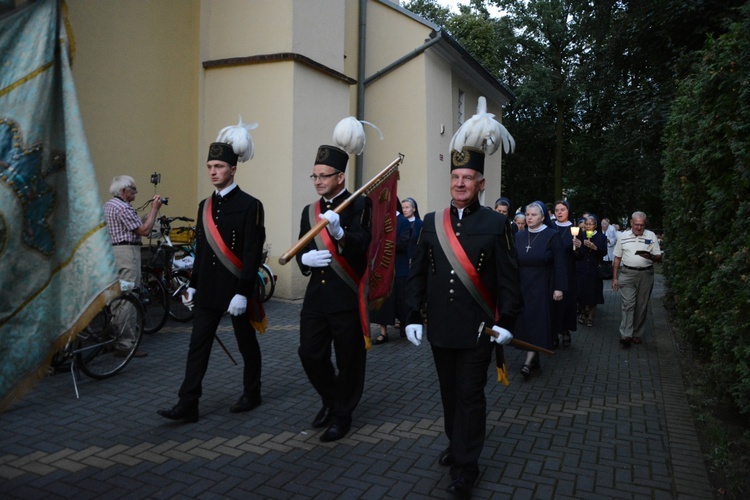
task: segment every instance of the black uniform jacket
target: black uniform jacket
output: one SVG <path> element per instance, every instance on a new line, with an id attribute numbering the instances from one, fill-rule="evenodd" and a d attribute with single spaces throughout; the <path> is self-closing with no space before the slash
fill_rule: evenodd
<path id="1" fill-rule="evenodd" d="M 302 274 L 310 277 L 304 299 L 304 307 L 323 313 L 339 312 L 358 308 L 358 294 L 328 266 L 320 268 L 311 268 L 302 264 L 301 258 L 304 253 L 314 249 L 325 250 L 325 248 L 317 248 L 315 241 L 312 241 L 295 255 Z M 349 263 L 359 278 L 363 275 L 367 264 L 367 251 L 372 238 L 371 217 L 371 200 L 363 195 L 355 200 L 339 215 L 341 227 L 345 230 L 345 243 L 343 249 L 338 252 Z M 322 197 L 319 202 L 321 215 L 329 210 L 333 210 L 351 195 L 345 190 L 328 204 Z M 300 239 L 311 229 L 308 212 L 311 206 L 307 206 L 303 209 L 300 225 Z"/>
<path id="2" fill-rule="evenodd" d="M 264 211 L 262 202 L 237 187 L 221 199 L 213 198 L 213 219 L 225 243 L 242 262 L 242 268 L 239 280 L 220 262 L 206 239 L 206 229 L 203 225 L 203 212 L 206 206 L 206 199 L 200 203 L 198 212 L 196 242 L 196 257 L 190 282 L 190 286 L 196 289 L 195 302 L 197 307 L 226 309 L 235 294 L 241 294 L 250 299 L 257 293 L 257 275 L 262 258 L 263 247 L 265 240 Z"/>
<path id="3" fill-rule="evenodd" d="M 505 216 L 480 205 L 478 201 L 463 210 L 463 218 L 459 221 L 457 209 L 451 206 L 451 224 L 458 240 L 479 274 L 481 280 L 491 296 L 495 298 L 500 320 L 488 316 L 457 277 L 438 241 L 435 224 L 443 224 L 443 211 L 430 213 L 425 216 L 416 251 L 412 259 L 406 294 L 409 313 L 407 324 L 419 324 L 423 323 L 420 311 L 426 308 L 427 322 L 427 339 L 435 346 L 447 348 L 473 348 L 479 343 L 489 343 L 489 335 L 478 336 L 478 328 L 483 321 L 488 328 L 495 324 L 512 331 L 516 316 L 520 313 L 523 304 L 520 288 L 520 280 L 515 248 L 509 222 Z"/>

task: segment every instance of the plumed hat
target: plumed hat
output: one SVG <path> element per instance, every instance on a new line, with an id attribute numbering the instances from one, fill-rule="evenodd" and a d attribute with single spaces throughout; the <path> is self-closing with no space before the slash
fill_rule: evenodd
<path id="1" fill-rule="evenodd" d="M 223 161 L 234 166 L 239 162 L 245 162 L 253 158 L 254 154 L 254 145 L 249 131 L 257 128 L 258 123 L 244 124 L 240 115 L 238 125 L 225 127 L 219 133 L 215 142 L 210 145 L 207 161 L 216 160 Z"/>
<path id="2" fill-rule="evenodd" d="M 451 158 L 451 170 L 458 168 L 471 168 L 483 174 L 484 170 L 484 154 L 492 154 L 497 151 L 502 140 L 504 152 L 513 152 L 515 145 L 515 141 L 505 127 L 494 119 L 495 114 L 487 113 L 486 97 L 480 96 L 478 100 L 477 113 L 460 126 L 450 142 Z"/>
<path id="3" fill-rule="evenodd" d="M 365 121 L 359 121 L 354 117 L 350 116 L 341 120 L 334 129 L 333 134 L 333 141 L 335 145 L 322 145 L 319 147 L 316 155 L 315 164 L 322 164 L 330 166 L 343 172 L 346 168 L 350 154 L 360 155 L 364 149 L 366 141 L 366 136 L 364 132 L 363 123 L 367 124 L 378 130 L 381 140 L 383 137 L 382 133 L 376 126 L 369 122 Z"/>

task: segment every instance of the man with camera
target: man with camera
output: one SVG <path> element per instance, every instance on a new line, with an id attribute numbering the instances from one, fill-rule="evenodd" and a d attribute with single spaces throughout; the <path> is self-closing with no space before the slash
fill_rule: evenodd
<path id="1" fill-rule="evenodd" d="M 139 284 L 141 280 L 141 237 L 149 235 L 154 225 L 160 208 L 167 200 L 158 195 L 154 195 L 149 213 L 144 219 L 140 218 L 131 204 L 135 199 L 138 191 L 133 178 L 125 175 L 114 177 L 110 186 L 110 192 L 114 197 L 104 204 L 104 213 L 114 253 L 119 279 Z M 135 336 L 123 336 L 121 344 L 115 347 L 124 354 L 130 349 Z M 141 351 L 136 351 L 132 357 L 145 357 L 148 353 Z"/>

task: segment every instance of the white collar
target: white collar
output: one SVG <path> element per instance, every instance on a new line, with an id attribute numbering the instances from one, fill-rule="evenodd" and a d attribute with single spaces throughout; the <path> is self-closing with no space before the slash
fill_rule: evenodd
<path id="1" fill-rule="evenodd" d="M 342 195 L 343 195 L 346 190 L 344 189 L 343 189 L 332 198 L 330 199 L 323 198 L 326 203 L 329 203 L 336 199 L 338 197 Z"/>
<path id="2" fill-rule="evenodd" d="M 222 197 L 226 196 L 226 195 L 234 189 L 238 185 L 234 182 L 233 181 L 230 185 L 220 191 L 216 191 L 217 194 Z"/>

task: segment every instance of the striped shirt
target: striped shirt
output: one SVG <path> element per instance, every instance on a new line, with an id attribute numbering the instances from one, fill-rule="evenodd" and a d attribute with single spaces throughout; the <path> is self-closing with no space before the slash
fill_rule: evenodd
<path id="1" fill-rule="evenodd" d="M 118 197 L 115 197 L 104 204 L 104 214 L 112 245 L 125 242 L 132 243 L 140 243 L 141 237 L 133 232 L 143 224 L 143 222 L 133 207 L 128 203 Z"/>
<path id="2" fill-rule="evenodd" d="M 654 263 L 650 260 L 639 256 L 634 252 L 644 250 L 656 255 L 662 255 L 657 237 L 652 231 L 645 230 L 641 236 L 635 236 L 631 229 L 622 233 L 615 246 L 614 253 L 614 257 L 620 257 L 623 265 L 634 267 L 650 267 Z"/>

